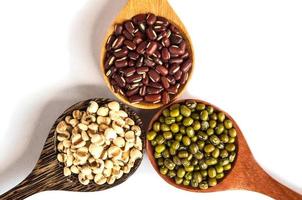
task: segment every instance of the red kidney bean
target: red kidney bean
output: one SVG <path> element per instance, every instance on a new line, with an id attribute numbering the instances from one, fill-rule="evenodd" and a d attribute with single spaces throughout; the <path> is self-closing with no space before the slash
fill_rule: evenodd
<path id="1" fill-rule="evenodd" d="M 136 44 L 133 42 L 129 40 L 125 40 L 124 43 L 124 44 L 126 47 L 127 48 L 132 51 L 133 50 L 137 49 L 136 48 Z"/>
<path id="2" fill-rule="evenodd" d="M 129 60 L 128 62 L 128 66 L 131 67 L 135 66 L 136 62 L 133 60 Z"/>
<path id="3" fill-rule="evenodd" d="M 111 35 L 108 39 L 106 43 L 106 50 L 110 50 L 112 48 L 112 44 L 115 40 L 117 38 L 113 35 Z"/>
<path id="4" fill-rule="evenodd" d="M 146 33 L 147 37 L 151 40 L 155 40 L 157 38 L 157 34 L 156 33 L 152 28 L 153 27 L 150 27 L 146 29 Z"/>
<path id="5" fill-rule="evenodd" d="M 134 43 L 137 44 L 141 43 L 143 40 L 143 39 L 139 37 L 135 37 L 133 40 Z"/>
<path id="6" fill-rule="evenodd" d="M 140 67 L 136 69 L 136 72 L 139 74 L 144 74 L 149 71 L 149 67 L 145 66 L 146 67 Z"/>
<path id="7" fill-rule="evenodd" d="M 114 85 L 112 86 L 117 85 L 117 81 L 115 79 L 111 79 L 110 81 L 111 85 Z"/>
<path id="8" fill-rule="evenodd" d="M 123 30 L 123 26 L 119 24 L 115 25 L 115 34 L 116 36 L 121 35 Z"/>
<path id="9" fill-rule="evenodd" d="M 126 30 L 122 30 L 124 31 L 122 33 L 125 38 L 129 40 L 133 40 L 133 35 Z"/>
<path id="10" fill-rule="evenodd" d="M 148 85 L 149 83 L 149 77 L 147 76 L 143 78 L 142 82 L 144 85 Z"/>
<path id="11" fill-rule="evenodd" d="M 133 67 L 129 67 L 131 68 L 127 68 L 124 72 L 125 76 L 128 77 L 133 75 L 136 71 L 137 70 Z"/>
<path id="12" fill-rule="evenodd" d="M 157 65 L 155 70 L 163 76 L 166 76 L 168 73 L 168 69 L 166 67 L 159 65 Z"/>
<path id="13" fill-rule="evenodd" d="M 138 94 L 140 88 L 138 87 L 135 88 L 131 90 L 128 90 L 126 93 L 126 94 L 128 97 Z"/>
<path id="14" fill-rule="evenodd" d="M 129 52 L 128 57 L 133 60 L 137 60 L 139 58 L 139 54 L 135 52 Z"/>
<path id="15" fill-rule="evenodd" d="M 128 65 L 128 61 L 125 59 L 126 57 L 125 58 L 121 58 L 121 59 L 115 61 L 115 66 L 118 68 L 126 67 Z"/>
<path id="16" fill-rule="evenodd" d="M 149 103 L 157 103 L 161 102 L 165 104 L 169 103 L 187 81 L 189 76 L 189 72 L 192 67 L 192 59 L 186 38 L 179 30 L 164 17 L 156 16 L 151 13 L 135 15 L 133 18 L 115 26 L 113 33 L 108 39 L 106 43 L 106 49 L 104 63 L 105 72 L 114 91 L 121 94 L 131 102 L 136 103 L 144 102 Z"/>
<path id="17" fill-rule="evenodd" d="M 165 26 L 161 25 L 155 25 L 154 28 L 155 31 L 158 32 L 166 31 L 167 28 Z"/>
<path id="18" fill-rule="evenodd" d="M 186 42 L 184 41 L 182 41 L 179 46 L 180 50 L 181 49 L 183 55 L 185 53 L 186 47 Z"/>
<path id="19" fill-rule="evenodd" d="M 145 52 L 147 46 L 147 42 L 145 41 L 143 42 L 142 42 L 138 45 L 137 50 L 136 48 L 137 53 L 142 54 Z"/>
<path id="20" fill-rule="evenodd" d="M 126 21 L 124 25 L 126 30 L 130 33 L 133 33 L 134 31 L 134 26 L 132 22 L 130 21 Z"/>
<path id="21" fill-rule="evenodd" d="M 133 35 L 136 37 L 143 39 L 144 38 L 144 34 L 140 31 L 138 31 Z"/>
<path id="22" fill-rule="evenodd" d="M 145 96 L 146 94 L 147 87 L 145 85 L 141 87 L 139 91 L 139 95 L 141 96 Z"/>
<path id="23" fill-rule="evenodd" d="M 164 87 L 161 85 L 161 84 L 153 82 L 150 82 L 148 85 L 148 86 L 161 89 L 162 88 Z"/>
<path id="24" fill-rule="evenodd" d="M 149 66 L 147 67 L 152 67 L 156 64 L 150 59 L 144 59 L 144 65 Z"/>
<path id="25" fill-rule="evenodd" d="M 125 87 L 126 86 L 126 82 L 124 78 L 120 76 L 117 76 L 115 79 L 119 87 Z"/>
<path id="26" fill-rule="evenodd" d="M 135 74 L 131 76 L 126 78 L 126 82 L 129 83 L 137 83 L 141 81 L 142 79 L 142 75 L 139 74 Z"/>
<path id="27" fill-rule="evenodd" d="M 172 32 L 176 34 L 180 34 L 180 32 L 177 27 L 172 24 L 170 24 L 170 27 L 169 27 Z"/>
<path id="28" fill-rule="evenodd" d="M 177 46 L 175 45 L 173 45 L 169 47 L 169 52 L 174 55 L 178 56 L 183 54 L 184 53 L 182 49 L 181 49 Z"/>
<path id="29" fill-rule="evenodd" d="M 134 95 L 128 98 L 131 103 L 139 103 L 143 101 L 145 99 L 141 96 L 137 95 Z"/>
<path id="30" fill-rule="evenodd" d="M 159 50 L 157 50 L 152 54 L 153 58 L 160 58 L 161 56 L 161 52 L 160 54 Z"/>
<path id="31" fill-rule="evenodd" d="M 180 84 L 183 85 L 187 82 L 189 74 L 187 73 L 183 73 L 180 81 Z"/>
<path id="32" fill-rule="evenodd" d="M 113 85 L 113 87 L 112 87 L 115 93 L 121 93 L 119 92 L 120 88 L 116 85 Z"/>
<path id="33" fill-rule="evenodd" d="M 150 94 L 148 95 L 153 94 L 159 94 L 164 90 L 162 89 L 150 87 L 147 87 L 147 94 Z"/>
<path id="34" fill-rule="evenodd" d="M 187 52 L 186 52 L 180 57 L 183 59 L 185 59 L 189 57 L 189 53 Z"/>
<path id="35" fill-rule="evenodd" d="M 105 62 L 105 66 L 104 64 L 105 69 L 108 69 L 114 62 L 115 58 L 112 54 Z"/>
<path id="36" fill-rule="evenodd" d="M 147 46 L 146 53 L 147 55 L 151 55 L 156 51 L 157 47 L 157 42 L 156 42 L 150 41 L 152 42 L 149 42 Z"/>
<path id="37" fill-rule="evenodd" d="M 192 60 L 189 59 L 185 61 L 181 66 L 181 70 L 185 73 L 189 71 L 191 69 L 192 65 Z"/>
<path id="38" fill-rule="evenodd" d="M 145 101 L 149 103 L 158 103 L 161 99 L 161 95 L 159 94 L 155 94 L 153 95 L 146 95 L 144 98 Z"/>
<path id="39" fill-rule="evenodd" d="M 129 90 L 133 90 L 133 89 L 141 87 L 143 85 L 140 83 L 134 83 L 132 84 L 126 84 L 126 89 Z"/>
<path id="40" fill-rule="evenodd" d="M 177 94 L 178 90 L 178 87 L 177 86 L 173 86 L 167 89 L 167 91 L 168 93 L 173 95 Z"/>
<path id="41" fill-rule="evenodd" d="M 146 21 L 148 25 L 152 25 L 156 22 L 157 18 L 154 14 L 150 13 L 149 13 L 146 18 Z"/>
<path id="42" fill-rule="evenodd" d="M 166 18 L 159 16 L 158 16 L 156 21 L 155 24 L 163 25 L 164 26 L 168 26 L 170 24 Z"/>
<path id="43" fill-rule="evenodd" d="M 172 76 L 167 76 L 167 78 L 169 82 L 171 85 L 175 85 L 176 81 Z"/>
<path id="44" fill-rule="evenodd" d="M 171 54 L 170 55 L 171 58 L 169 61 L 170 64 L 171 62 L 171 59 L 176 58 L 177 58 L 181 57 L 179 55 Z"/>
<path id="45" fill-rule="evenodd" d="M 112 44 L 112 49 L 116 49 L 121 47 L 123 43 L 123 42 L 125 39 L 125 37 L 124 36 L 120 36 L 116 38 Z"/>
<path id="46" fill-rule="evenodd" d="M 177 34 L 171 34 L 170 39 L 171 43 L 174 44 L 179 45 L 183 40 L 182 36 Z"/>
<path id="47" fill-rule="evenodd" d="M 169 38 L 165 37 L 162 39 L 162 45 L 165 47 L 169 47 L 171 45 L 170 40 Z"/>
<path id="48" fill-rule="evenodd" d="M 137 23 L 144 21 L 146 18 L 146 14 L 140 14 L 135 16 L 132 18 L 132 19 L 135 24 L 139 24 Z"/>
<path id="49" fill-rule="evenodd" d="M 164 104 L 168 104 L 170 101 L 170 97 L 168 93 L 169 92 L 164 91 L 162 94 L 162 103 Z"/>
<path id="50" fill-rule="evenodd" d="M 159 65 L 163 65 L 163 63 L 159 58 L 155 58 L 153 59 L 155 64 Z"/>
<path id="51" fill-rule="evenodd" d="M 167 89 L 171 86 L 170 85 L 169 80 L 165 77 L 161 77 L 161 81 L 164 88 Z"/>
<path id="52" fill-rule="evenodd" d="M 123 48 L 115 50 L 113 54 L 114 54 L 114 56 L 118 58 L 122 58 L 128 55 L 128 50 L 126 48 Z"/>
<path id="53" fill-rule="evenodd" d="M 169 63 L 174 64 L 179 64 L 183 63 L 183 59 L 181 58 L 173 58 L 169 60 Z"/>
<path id="54" fill-rule="evenodd" d="M 145 23 L 141 22 L 138 24 L 138 28 L 139 28 L 141 32 L 145 32 L 146 28 L 146 27 Z"/>
<path id="55" fill-rule="evenodd" d="M 163 60 L 169 60 L 170 58 L 170 53 L 168 49 L 167 48 L 163 48 L 161 52 L 161 57 L 162 55 Z"/>
<path id="56" fill-rule="evenodd" d="M 182 75 L 182 71 L 180 70 L 178 70 L 174 75 L 175 80 L 178 81 L 181 79 Z"/>
<path id="57" fill-rule="evenodd" d="M 142 66 L 143 64 L 143 57 L 142 57 L 138 59 L 135 66 L 137 67 L 137 68 Z"/>
<path id="58" fill-rule="evenodd" d="M 148 74 L 151 81 L 156 82 L 158 82 L 160 80 L 160 76 L 155 70 L 151 69 L 152 70 L 149 70 Z"/>
<path id="59" fill-rule="evenodd" d="M 156 40 L 159 41 L 164 37 L 168 36 L 167 35 L 167 33 L 168 32 L 164 31 L 162 32 L 157 36 Z"/>
<path id="60" fill-rule="evenodd" d="M 162 44 L 158 42 L 158 51 L 162 51 L 160 50 L 164 47 L 163 46 Z"/>
<path id="61" fill-rule="evenodd" d="M 106 71 L 106 76 L 111 77 L 117 70 L 117 68 L 116 67 L 112 67 Z"/>
<path id="62" fill-rule="evenodd" d="M 153 56 L 157 58 L 161 58 L 161 54 L 157 49 L 153 54 Z"/>
<path id="63" fill-rule="evenodd" d="M 176 64 L 174 64 L 170 67 L 169 72 L 169 74 L 172 75 L 176 73 L 178 70 L 179 72 L 180 66 Z"/>
<path id="64" fill-rule="evenodd" d="M 116 73 L 112 74 L 112 79 L 115 79 L 118 75 L 119 74 Z"/>

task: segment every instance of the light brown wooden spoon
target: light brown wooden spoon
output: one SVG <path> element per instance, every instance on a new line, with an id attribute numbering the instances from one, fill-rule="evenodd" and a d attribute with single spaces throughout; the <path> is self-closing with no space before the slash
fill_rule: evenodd
<path id="1" fill-rule="evenodd" d="M 235 121 L 230 115 L 226 113 L 226 115 L 232 122 L 237 131 L 237 145 L 238 149 L 237 153 L 237 157 L 232 169 L 226 176 L 217 186 L 204 190 L 187 186 L 178 185 L 171 179 L 167 176 L 161 174 L 158 167 L 155 159 L 153 155 L 153 148 L 150 142 L 147 142 L 146 145 L 148 157 L 152 165 L 156 171 L 165 181 L 174 186 L 180 189 L 195 192 L 212 192 L 230 190 L 246 190 L 258 192 L 279 200 L 302 200 L 302 195 L 295 192 L 275 180 L 263 170 L 254 158 L 242 133 L 239 127 Z M 152 130 L 152 125 L 160 116 L 163 110 L 171 105 L 171 104 L 182 102 L 186 100 L 181 100 L 172 103 L 162 108 L 155 115 L 150 122 L 148 130 Z M 223 111 L 215 106 L 207 102 L 195 99 L 194 100 L 202 103 L 213 106 L 217 111 Z"/>
<path id="2" fill-rule="evenodd" d="M 33 170 L 24 181 L 23 181 L 15 187 L 4 194 L 0 195 L 0 200 L 21 200 L 34 194 L 39 192 L 53 190 L 69 191 L 82 192 L 88 192 L 99 191 L 111 188 L 120 184 L 127 180 L 136 170 L 139 166 L 142 160 L 143 159 L 138 159 L 135 163 L 129 174 L 125 174 L 112 185 L 105 184 L 101 186 L 91 182 L 90 184 L 86 186 L 81 184 L 75 176 L 65 177 L 63 173 L 63 166 L 57 161 L 56 138 L 56 127 L 59 122 L 65 119 L 66 116 L 71 116 L 74 110 L 86 110 L 87 107 L 90 101 L 96 101 L 100 105 L 113 101 L 108 99 L 96 98 L 98 99 L 91 99 L 77 103 L 66 110 L 56 121 L 51 129 L 46 141 L 39 159 L 36 165 Z M 134 112 L 127 106 L 122 104 L 121 108 L 126 111 L 129 115 L 135 122 L 138 126 L 142 127 L 142 122 L 138 115 Z M 142 141 L 145 141 L 145 136 L 143 133 L 141 136 Z M 145 145 L 143 142 L 143 149 Z"/>
<path id="3" fill-rule="evenodd" d="M 145 103 L 131 104 L 125 97 L 118 93 L 115 93 L 110 83 L 108 78 L 105 74 L 104 66 L 104 62 L 106 50 L 105 46 L 108 38 L 114 31 L 115 25 L 123 22 L 130 19 L 134 16 L 138 14 L 144 13 L 148 13 L 150 12 L 158 16 L 161 16 L 166 18 L 178 28 L 182 33 L 185 37 L 186 41 L 188 41 L 188 47 L 192 58 L 193 64 L 192 68 L 189 72 L 188 83 L 190 79 L 193 72 L 194 66 L 194 53 L 192 45 L 191 39 L 188 32 L 178 16 L 173 9 L 169 4 L 167 0 L 128 0 L 128 1 L 124 8 L 122 9 L 109 28 L 107 33 L 104 39 L 104 41 L 101 47 L 101 52 L 100 56 L 101 58 L 100 67 L 103 73 L 102 73 L 107 86 L 108 86 L 112 93 L 116 95 L 116 97 L 126 104 L 130 105 L 137 108 L 148 109 L 155 109 L 159 108 L 164 105 L 161 103 L 154 104 L 150 103 Z M 179 93 L 172 98 L 176 99 L 182 95 L 184 91 L 186 84 L 179 89 Z"/>

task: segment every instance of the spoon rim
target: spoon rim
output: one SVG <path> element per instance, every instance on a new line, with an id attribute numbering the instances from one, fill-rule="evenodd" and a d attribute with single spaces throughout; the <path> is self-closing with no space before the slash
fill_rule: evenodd
<path id="1" fill-rule="evenodd" d="M 226 117 L 231 120 L 237 132 L 237 135 L 235 140 L 236 150 L 235 149 L 236 155 L 235 160 L 233 161 L 231 169 L 229 170 L 221 180 L 217 180 L 217 185 L 204 190 L 200 189 L 201 188 L 196 188 L 189 186 L 180 185 L 176 184 L 174 180 L 166 175 L 161 174 L 155 158 L 153 155 L 154 151 L 153 147 L 150 142 L 146 138 L 146 152 L 148 156 L 148 160 L 149 160 L 153 168 L 161 178 L 165 181 L 170 185 L 179 189 L 192 192 L 203 193 L 207 193 L 221 191 L 225 190 L 226 189 L 221 189 L 220 186 L 227 182 L 232 174 L 237 163 L 239 155 L 240 150 L 239 139 L 242 135 L 242 133 L 236 122 L 228 113 L 216 106 L 210 103 L 203 100 L 190 98 L 188 99 L 180 99 L 172 102 L 166 105 L 156 112 L 153 116 L 148 126 L 146 133 L 153 129 L 152 128 L 153 123 L 159 118 L 163 111 L 165 109 L 169 107 L 174 104 L 181 103 L 192 100 L 197 102 L 198 103 L 203 103 L 206 105 L 212 106 L 216 111 L 219 111 L 225 113 Z"/>
<path id="2" fill-rule="evenodd" d="M 143 123 L 141 119 L 137 113 L 127 105 L 126 105 L 119 101 L 107 98 L 91 98 L 86 100 L 80 101 L 67 108 L 56 120 L 51 129 L 50 134 L 54 133 L 52 138 L 54 146 L 55 160 L 57 169 L 55 169 L 60 171 L 62 177 L 66 179 L 66 182 L 70 182 L 68 183 L 73 184 L 80 187 L 76 191 L 88 192 L 91 191 L 100 191 L 109 189 L 119 185 L 123 183 L 131 177 L 137 170 L 143 161 L 143 157 L 136 160 L 134 165 L 131 169 L 129 173 L 124 173 L 122 177 L 118 179 L 111 185 L 106 182 L 105 184 L 101 185 L 96 184 L 92 179 L 88 185 L 84 185 L 79 182 L 77 173 L 70 176 L 64 176 L 63 171 L 65 166 L 57 160 L 57 155 L 60 153 L 57 148 L 57 144 L 60 142 L 56 139 L 57 137 L 57 133 L 55 130 L 57 125 L 60 121 L 64 120 L 66 116 L 72 116 L 72 112 L 75 110 L 79 110 L 83 111 L 86 110 L 90 101 L 95 101 L 101 106 L 104 104 L 114 101 L 118 102 L 120 105 L 122 110 L 126 111 L 130 118 L 134 120 L 136 125 L 140 127 L 142 132 L 140 136 L 139 136 L 142 141 L 142 154 L 146 153 L 145 152 L 146 146 L 145 140 L 146 141 L 145 133 L 143 127 Z"/>
<path id="3" fill-rule="evenodd" d="M 107 51 L 106 48 L 106 44 L 109 37 L 113 34 L 114 34 L 114 28 L 116 24 L 119 24 L 124 22 L 139 14 L 146 14 L 149 12 L 136 12 L 138 13 L 133 13 L 133 15 L 131 18 L 127 19 L 124 18 L 123 22 L 117 22 L 117 18 L 120 17 L 115 18 L 109 27 L 102 44 L 100 55 L 100 67 L 102 72 L 103 78 L 104 79 L 106 84 L 109 89 L 119 100 L 123 102 L 123 103 L 136 108 L 149 110 L 154 109 L 158 109 L 166 105 L 162 103 L 162 102 L 154 104 L 155 103 L 148 103 L 143 101 L 138 103 L 132 103 L 123 95 L 117 92 L 115 92 L 106 74 L 104 62 L 105 62 L 105 55 Z M 192 41 L 190 36 L 185 27 L 174 11 L 171 6 L 169 6 L 170 8 L 177 17 L 179 20 L 178 24 L 174 21 L 170 19 L 166 16 L 162 16 L 157 14 L 150 11 L 149 13 L 152 13 L 158 16 L 166 18 L 169 22 L 170 23 L 177 27 L 180 32 L 184 38 L 188 47 L 188 50 L 190 54 L 190 58 L 192 61 L 192 66 L 190 70 L 188 72 L 188 79 L 185 84 L 180 87 L 178 93 L 172 96 L 172 99 L 170 96 L 170 101 L 168 104 L 178 99 L 186 90 L 185 90 L 190 81 L 195 70 L 195 59 Z M 119 11 L 122 12 L 126 7 Z M 164 2 L 167 3 L 168 5 L 168 2 Z"/>

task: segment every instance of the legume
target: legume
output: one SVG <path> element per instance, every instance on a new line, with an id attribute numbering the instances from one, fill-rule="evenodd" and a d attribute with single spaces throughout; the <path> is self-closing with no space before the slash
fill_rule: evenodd
<path id="1" fill-rule="evenodd" d="M 164 110 L 162 114 L 157 121 L 153 123 L 152 128 L 147 135 L 147 138 L 151 143 L 155 150 L 154 155 L 160 168 L 160 173 L 165 174 L 175 181 L 175 183 L 202 189 L 203 190 L 216 185 L 222 180 L 231 168 L 236 158 L 236 142 L 237 132 L 233 125 L 233 122 L 227 117 L 225 113 L 216 110 L 211 106 L 200 103 L 191 100 L 178 104 L 174 104 Z M 151 142 L 156 141 L 155 144 Z"/>
<path id="2" fill-rule="evenodd" d="M 120 94 L 126 98 L 132 103 L 146 102 L 155 104 L 160 103 L 166 104 L 170 102 L 180 90 L 181 87 L 187 82 L 192 64 L 192 60 L 188 46 L 188 42 L 180 31 L 166 19 L 151 13 L 135 15 L 133 18 L 115 26 L 114 33 L 108 39 L 106 45 L 106 52 L 104 62 L 105 73 L 108 78 L 112 88 L 115 92 Z M 171 117 L 176 117 L 180 111 L 178 109 L 171 112 Z M 185 108 L 180 112 L 184 112 L 183 116 L 188 116 L 190 111 Z"/>

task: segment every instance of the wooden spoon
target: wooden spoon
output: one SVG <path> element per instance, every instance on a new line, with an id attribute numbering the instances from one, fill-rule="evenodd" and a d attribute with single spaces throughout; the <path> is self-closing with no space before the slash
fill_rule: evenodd
<path id="1" fill-rule="evenodd" d="M 180 189 L 195 192 L 212 192 L 230 190 L 246 190 L 258 192 L 279 200 L 302 200 L 302 195 L 295 192 L 275 180 L 263 170 L 254 158 L 242 133 L 239 127 L 235 121 L 230 115 L 226 113 L 226 115 L 232 122 L 237 131 L 237 146 L 238 148 L 237 157 L 232 169 L 218 185 L 210 188 L 206 190 L 202 190 L 198 188 L 188 187 L 190 186 L 177 185 L 174 181 L 167 176 L 161 174 L 158 167 L 155 159 L 153 155 L 153 148 L 150 142 L 147 142 L 146 145 L 148 157 L 152 165 L 156 171 L 165 181 L 174 186 Z M 150 122 L 148 130 L 152 130 L 152 125 L 160 116 L 163 110 L 168 107 L 172 104 L 187 101 L 185 100 L 181 100 L 172 103 L 164 107 L 159 111 L 157 113 Z M 220 111 L 225 112 L 213 105 L 207 102 L 199 100 L 194 99 L 195 101 L 203 103 L 207 105 L 213 106 L 216 110 Z"/>
<path id="2" fill-rule="evenodd" d="M 38 161 L 32 172 L 29 174 L 27 178 L 15 187 L 4 194 L 0 195 L 0 200 L 20 200 L 39 192 L 53 190 L 69 191 L 82 192 L 88 192 L 105 190 L 118 185 L 125 181 L 134 173 L 141 163 L 142 159 L 138 159 L 135 163 L 129 174 L 125 174 L 112 185 L 105 184 L 101 186 L 91 182 L 86 186 L 81 184 L 76 176 L 65 177 L 63 173 L 63 166 L 57 161 L 56 138 L 56 127 L 59 122 L 65 119 L 65 117 L 71 115 L 74 110 L 86 110 L 87 107 L 90 101 L 96 101 L 100 106 L 113 100 L 105 99 L 98 98 L 96 99 L 91 99 L 77 103 L 66 110 L 56 121 L 50 131 L 49 135 L 43 148 L 42 152 Z M 125 105 L 121 104 L 122 109 L 125 110 L 138 126 L 142 127 L 142 122 L 140 118 L 131 110 Z M 143 142 L 145 140 L 145 135 L 144 134 L 140 135 Z M 143 143 L 143 149 L 146 145 Z"/>
<path id="3" fill-rule="evenodd" d="M 124 8 L 120 12 L 119 14 L 113 22 L 108 31 L 104 39 L 103 44 L 101 48 L 101 56 L 100 54 L 101 60 L 100 67 L 103 73 L 102 73 L 105 81 L 107 85 L 113 94 L 123 102 L 127 104 L 137 108 L 148 109 L 155 109 L 159 108 L 164 105 L 161 103 L 154 104 L 150 103 L 144 103 L 132 104 L 122 95 L 118 93 L 115 93 L 110 83 L 108 78 L 105 74 L 104 66 L 104 62 L 106 50 L 105 46 L 108 38 L 114 32 L 114 28 L 116 24 L 120 24 L 138 14 L 144 13 L 148 13 L 150 12 L 158 16 L 165 17 L 167 19 L 177 27 L 188 42 L 188 46 L 191 57 L 193 62 L 193 66 L 189 72 L 188 83 L 190 79 L 193 72 L 194 64 L 194 54 L 190 37 L 188 32 L 178 16 L 176 14 L 172 7 L 169 4 L 167 0 L 128 0 L 128 1 Z M 184 91 L 186 84 L 180 88 L 178 93 L 170 100 L 176 99 L 182 95 Z"/>

